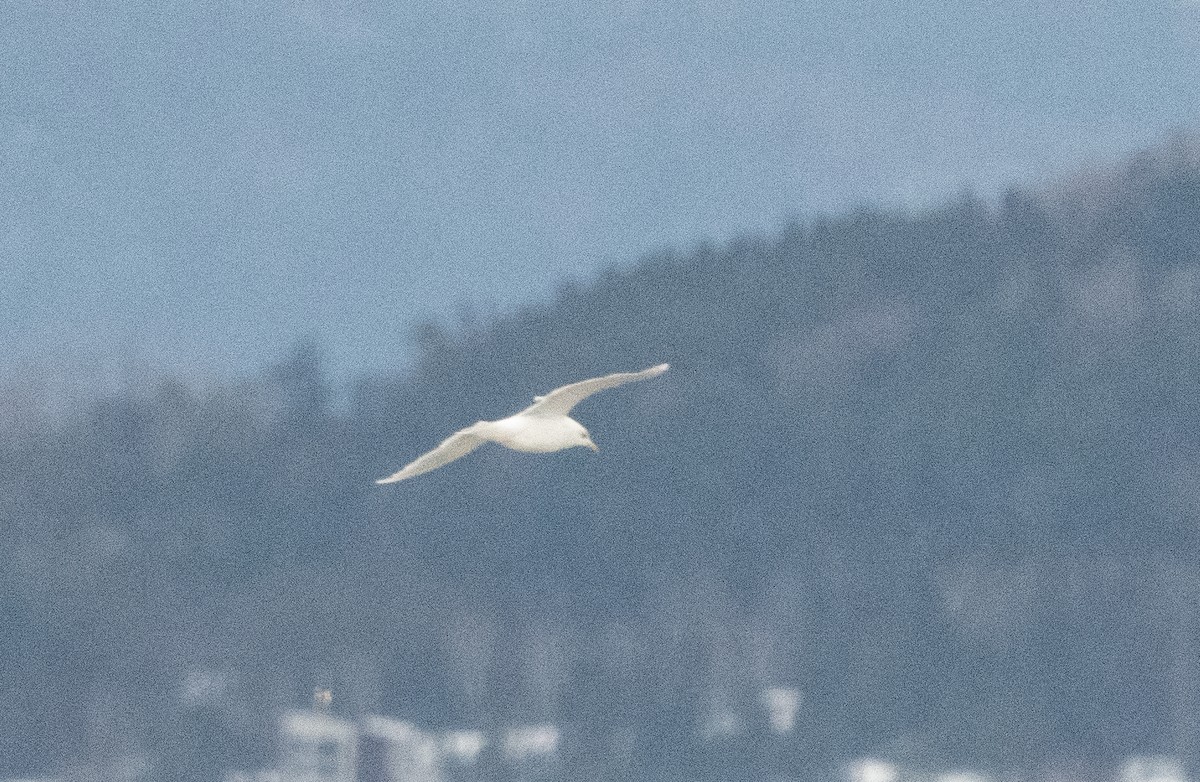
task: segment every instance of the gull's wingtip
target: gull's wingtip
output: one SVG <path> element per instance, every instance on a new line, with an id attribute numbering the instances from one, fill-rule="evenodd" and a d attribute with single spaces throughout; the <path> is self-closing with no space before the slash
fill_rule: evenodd
<path id="1" fill-rule="evenodd" d="M 403 479 L 395 475 L 375 480 L 374 483 L 378 485 L 385 485 L 397 482 Z"/>
<path id="2" fill-rule="evenodd" d="M 651 368 L 649 371 L 656 375 L 662 374 L 667 371 L 670 367 L 669 363 L 662 363 Z"/>

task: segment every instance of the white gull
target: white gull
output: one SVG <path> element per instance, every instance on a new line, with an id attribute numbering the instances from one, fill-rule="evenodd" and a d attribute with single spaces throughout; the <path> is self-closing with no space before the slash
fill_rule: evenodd
<path id="1" fill-rule="evenodd" d="M 375 482 L 379 484 L 395 483 L 428 472 L 466 455 L 488 441 L 495 442 L 514 450 L 533 453 L 547 453 L 578 446 L 599 450 L 585 427 L 569 416 L 571 409 L 581 401 L 602 390 L 660 375 L 668 370 L 669 365 L 664 363 L 638 372 L 612 374 L 570 384 L 554 390 L 543 396 L 536 396 L 532 405 L 514 415 L 494 421 L 479 421 L 453 434 L 432 450 L 416 459 L 394 474 Z"/>

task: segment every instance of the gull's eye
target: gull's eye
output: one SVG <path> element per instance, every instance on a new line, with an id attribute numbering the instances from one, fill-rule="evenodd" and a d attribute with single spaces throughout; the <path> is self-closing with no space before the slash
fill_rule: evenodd
<path id="1" fill-rule="evenodd" d="M 587 434 L 585 431 L 584 433 L 580 433 L 580 437 L 584 439 L 586 439 L 588 435 Z"/>

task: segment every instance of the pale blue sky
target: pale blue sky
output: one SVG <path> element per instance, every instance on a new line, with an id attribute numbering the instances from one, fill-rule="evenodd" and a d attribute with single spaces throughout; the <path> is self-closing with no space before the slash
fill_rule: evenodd
<path id="1" fill-rule="evenodd" d="M 773 229 L 789 218 L 863 201 L 922 204 L 969 186 L 984 193 L 1119 156 L 1199 120 L 1200 4 L 1175 0 L 1069 2 L 889 0 L 802 2 L 720 0 L 495 3 L 253 0 L 195 2 L 9 0 L 0 23 L 0 251 L 5 279 L 0 289 L 0 367 L 144 361 L 204 377 L 254 370 L 308 331 L 322 336 L 339 371 L 387 369 L 403 361 L 406 323 L 471 301 L 504 308 L 546 296 L 562 281 L 661 248 Z"/>

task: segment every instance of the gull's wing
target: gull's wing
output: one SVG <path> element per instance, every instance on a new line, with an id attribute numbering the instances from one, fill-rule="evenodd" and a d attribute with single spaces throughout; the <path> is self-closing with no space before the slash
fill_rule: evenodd
<path id="1" fill-rule="evenodd" d="M 479 424 L 477 423 L 461 430 L 448 437 L 434 449 L 416 459 L 394 474 L 376 481 L 377 484 L 386 484 L 398 482 L 431 471 L 466 455 L 487 441 L 479 432 Z"/>
<path id="2" fill-rule="evenodd" d="M 670 365 L 664 363 L 638 372 L 624 373 L 616 373 L 571 384 L 556 389 L 541 397 L 535 397 L 534 404 L 522 411 L 521 415 L 567 415 L 576 404 L 599 391 L 636 381 L 658 376 L 667 371 Z"/>

